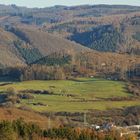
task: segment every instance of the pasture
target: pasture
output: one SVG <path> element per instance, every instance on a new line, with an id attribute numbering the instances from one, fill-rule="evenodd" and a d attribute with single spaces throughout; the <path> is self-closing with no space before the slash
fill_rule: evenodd
<path id="1" fill-rule="evenodd" d="M 33 109 L 33 110 L 41 112 L 46 111 L 59 112 L 63 111 L 70 112 L 84 112 L 86 111 L 95 109 L 100 110 L 104 110 L 114 108 L 120 108 L 128 106 L 140 105 L 140 104 L 139 100 L 131 101 L 116 101 L 106 100 L 109 98 L 117 98 L 130 97 L 133 95 L 129 93 L 128 93 L 125 87 L 125 82 L 107 80 L 103 79 L 89 78 L 80 78 L 78 79 L 71 80 L 45 81 L 34 81 L 16 82 L 8 85 L 2 86 L 0 86 L 0 90 L 1 92 L 5 92 L 9 87 L 13 87 L 18 93 L 25 90 L 41 90 L 50 91 L 54 94 L 35 94 L 31 93 L 34 95 L 34 99 L 26 99 L 22 100 L 20 104 L 16 105 L 19 106 L 27 106 Z M 42 105 L 39 104 L 44 104 Z"/>

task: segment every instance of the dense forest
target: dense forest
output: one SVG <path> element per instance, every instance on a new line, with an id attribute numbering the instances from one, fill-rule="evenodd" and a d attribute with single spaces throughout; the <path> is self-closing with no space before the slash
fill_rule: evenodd
<path id="1" fill-rule="evenodd" d="M 93 31 L 86 32 L 82 33 L 74 34 L 74 35 L 70 37 L 70 39 L 76 41 L 76 42 L 93 49 L 100 51 L 109 52 L 107 51 L 114 52 L 117 50 L 118 44 L 120 44 L 123 40 L 123 36 L 121 36 L 121 34 L 116 30 L 118 29 L 113 29 L 115 28 L 111 25 L 104 25 L 106 26 L 96 27 L 98 28 L 93 28 Z"/>

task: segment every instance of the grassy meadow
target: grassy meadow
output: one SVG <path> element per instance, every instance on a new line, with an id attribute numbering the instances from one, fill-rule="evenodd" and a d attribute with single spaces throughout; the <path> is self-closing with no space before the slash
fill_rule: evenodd
<path id="1" fill-rule="evenodd" d="M 17 106 L 24 105 L 28 106 L 30 107 L 36 111 L 42 112 L 43 111 L 47 111 L 58 112 L 62 111 L 71 112 L 84 112 L 86 111 L 95 109 L 102 110 L 114 108 L 120 108 L 128 106 L 139 105 L 140 105 L 140 104 L 139 100 L 135 101 L 109 101 L 105 100 L 108 98 L 123 97 L 128 97 L 133 95 L 129 94 L 125 88 L 125 82 L 107 80 L 103 79 L 89 78 L 80 78 L 78 79 L 71 80 L 45 81 L 34 81 L 16 82 L 8 85 L 2 86 L 0 86 L 0 91 L 2 92 L 6 91 L 9 87 L 12 87 L 19 93 L 24 90 L 45 90 L 49 91 L 51 90 L 54 94 L 51 95 L 37 94 L 34 95 L 35 99 L 25 99 Z M 44 106 L 40 105 L 34 105 L 34 103 L 40 103 L 44 104 Z"/>

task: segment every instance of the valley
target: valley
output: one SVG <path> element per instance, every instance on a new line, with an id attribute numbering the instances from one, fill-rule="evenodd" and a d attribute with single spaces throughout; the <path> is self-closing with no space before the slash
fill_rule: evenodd
<path id="1" fill-rule="evenodd" d="M 0 140 L 14 140 L 21 139 L 26 140 L 50 140 L 54 139 L 61 140 L 134 140 L 140 135 L 135 131 L 131 134 L 127 134 L 130 130 L 126 130 L 127 126 L 138 126 L 140 122 L 140 6 L 114 5 L 92 5 L 70 6 L 58 6 L 43 8 L 30 8 L 13 5 L 0 5 Z M 121 134 L 126 134 L 122 137 Z"/>
<path id="2" fill-rule="evenodd" d="M 1 98 L 10 92 L 14 94 L 8 97 L 8 99 L 1 100 L 1 106 L 10 107 L 24 108 L 28 110 L 32 110 L 36 112 L 45 113 L 58 114 L 64 119 L 62 114 L 68 114 L 65 116 L 69 117 L 72 116 L 69 114 L 77 114 L 77 117 L 79 117 L 86 112 L 89 115 L 96 112 L 101 111 L 101 112 L 114 110 L 114 111 L 119 109 L 122 110 L 128 108 L 132 106 L 140 106 L 140 98 L 127 90 L 127 86 L 125 82 L 114 81 L 96 78 L 80 78 L 76 79 L 68 80 L 34 81 L 17 82 L 7 83 L 1 83 L 0 90 L 1 94 Z M 111 118 L 113 117 L 113 113 L 110 117 Z M 104 119 L 99 117 L 100 119 Z M 92 119 L 93 123 L 95 123 Z"/>

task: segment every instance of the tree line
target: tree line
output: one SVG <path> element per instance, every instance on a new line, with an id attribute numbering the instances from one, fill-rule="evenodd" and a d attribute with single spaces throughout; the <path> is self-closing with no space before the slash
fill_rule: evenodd
<path id="1" fill-rule="evenodd" d="M 21 117 L 20 119 L 12 121 L 1 121 L 0 124 L 0 140 L 40 140 L 50 140 L 54 139 L 67 140 L 136 140 L 136 136 L 134 135 L 129 135 L 121 137 L 120 137 L 119 133 L 115 130 L 106 131 L 99 132 L 101 131 L 96 131 L 92 129 L 88 128 L 74 128 L 61 126 L 57 128 L 47 129 L 42 129 L 37 125 L 33 123 L 29 123 L 25 122 Z"/>
<path id="2" fill-rule="evenodd" d="M 14 79 L 19 81 L 34 80 L 53 80 L 70 79 L 74 77 L 81 77 L 100 76 L 106 78 L 116 79 L 121 80 L 125 80 L 133 74 L 135 70 L 136 64 L 140 63 L 139 59 L 135 57 L 130 57 L 129 55 L 123 56 L 125 55 L 115 54 L 113 55 L 109 53 L 103 53 L 101 54 L 89 52 L 82 52 L 80 53 L 71 55 L 71 54 L 54 54 L 43 58 L 34 63 L 27 65 L 23 67 L 4 67 L 0 69 L 0 77 L 11 77 L 11 79 Z"/>

